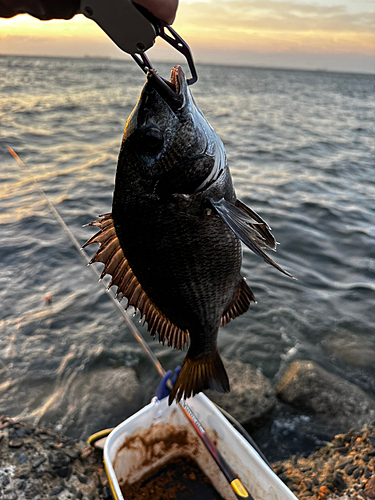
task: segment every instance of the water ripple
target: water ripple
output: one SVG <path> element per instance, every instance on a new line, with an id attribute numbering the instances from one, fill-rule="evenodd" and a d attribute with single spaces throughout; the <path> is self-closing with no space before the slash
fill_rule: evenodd
<path id="1" fill-rule="evenodd" d="M 238 196 L 267 220 L 281 244 L 274 259 L 299 279 L 295 282 L 278 273 L 245 249 L 243 271 L 259 302 L 220 332 L 219 345 L 224 356 L 248 362 L 273 379 L 289 360 L 301 357 L 314 360 L 336 373 L 344 371 L 347 378 L 375 395 L 374 366 L 353 364 L 349 357 L 339 362 L 324 347 L 325 340 L 345 329 L 360 344 L 365 337 L 370 344 L 375 342 L 375 253 L 375 177 L 375 140 L 374 103 L 375 80 L 374 76 L 279 70 L 206 66 L 199 69 L 200 81 L 192 89 L 197 103 L 223 139 Z M 119 366 L 133 366 L 142 385 L 142 395 L 116 419 L 125 417 L 151 398 L 158 381 L 144 356 L 85 267 L 27 177 L 5 151 L 8 144 L 16 150 L 43 188 L 81 244 L 92 234 L 92 230 L 81 226 L 110 210 L 117 156 L 125 121 L 137 99 L 144 77 L 135 65 L 121 61 L 0 57 L 0 155 L 2 167 L 0 174 L 0 297 L 2 305 L 0 319 L 0 412 L 60 424 L 62 429 L 81 436 L 106 425 L 105 401 L 97 401 L 101 420 L 84 421 L 73 408 L 95 396 L 90 380 Z M 173 368 L 185 356 L 149 340 L 166 368 Z M 160 73 L 169 74 L 169 65 L 160 65 Z M 50 306 L 44 301 L 47 294 L 53 298 Z"/>

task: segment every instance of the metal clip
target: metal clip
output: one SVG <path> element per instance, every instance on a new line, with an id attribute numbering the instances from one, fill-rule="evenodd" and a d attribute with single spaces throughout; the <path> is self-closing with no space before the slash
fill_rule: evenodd
<path id="1" fill-rule="evenodd" d="M 192 75 L 190 79 L 187 79 L 187 84 L 190 85 L 194 84 L 198 78 L 192 55 L 189 47 L 183 39 L 167 24 L 162 21 L 159 21 L 159 29 L 158 35 L 166 41 L 178 51 L 184 55 L 187 61 L 191 75 Z M 140 54 L 131 54 L 133 58 L 143 71 L 147 74 L 148 70 L 153 69 L 150 61 L 149 61 L 144 52 Z M 167 34 L 165 30 L 168 30 L 171 35 Z"/>
<path id="2" fill-rule="evenodd" d="M 148 71 L 153 69 L 151 62 L 150 62 L 145 53 L 143 53 L 139 55 L 137 54 L 131 54 L 131 55 L 135 61 L 145 73 L 146 75 L 148 72 Z"/>
<path id="3" fill-rule="evenodd" d="M 160 32 L 157 34 L 166 41 L 178 51 L 184 55 L 187 61 L 189 68 L 190 72 L 192 76 L 190 79 L 187 79 L 187 84 L 190 85 L 194 84 L 198 78 L 192 55 L 189 47 L 185 41 L 181 38 L 172 27 L 162 21 L 160 23 Z M 165 30 L 168 30 L 171 35 L 167 34 Z"/>
<path id="4" fill-rule="evenodd" d="M 156 18 L 146 9 L 128 0 L 80 0 L 81 12 L 87 17 L 93 20 L 101 27 L 120 49 L 130 54 L 145 73 L 149 70 L 153 69 L 149 60 L 145 55 L 145 51 L 152 47 L 156 36 L 160 36 L 162 38 L 179 52 L 185 56 L 192 76 L 187 81 L 188 85 L 191 85 L 197 81 L 197 74 L 190 49 L 186 43 L 168 24 Z"/>

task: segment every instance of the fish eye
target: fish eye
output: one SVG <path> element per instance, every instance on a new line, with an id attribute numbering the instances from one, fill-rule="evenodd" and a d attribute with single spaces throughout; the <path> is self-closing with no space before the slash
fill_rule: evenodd
<path id="1" fill-rule="evenodd" d="M 158 128 L 154 127 L 146 128 L 142 131 L 142 144 L 145 148 L 148 153 L 156 154 L 161 150 L 164 144 L 164 137 L 162 133 Z"/>

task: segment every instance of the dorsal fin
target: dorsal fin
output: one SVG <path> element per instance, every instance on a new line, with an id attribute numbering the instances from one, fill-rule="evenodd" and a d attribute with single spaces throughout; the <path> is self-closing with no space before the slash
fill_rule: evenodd
<path id="1" fill-rule="evenodd" d="M 256 302 L 255 297 L 252 291 L 247 284 L 245 278 L 242 279 L 233 297 L 232 301 L 223 314 L 219 325 L 223 327 L 229 323 L 231 319 L 233 319 L 243 314 L 249 309 L 251 302 Z"/>
<path id="2" fill-rule="evenodd" d="M 101 218 L 87 225 L 98 226 L 100 230 L 85 243 L 82 248 L 90 244 L 95 243 L 99 243 L 99 248 L 89 263 L 100 262 L 105 264 L 101 278 L 108 274 L 112 276 L 108 289 L 113 286 L 117 286 L 116 298 L 121 294 L 120 302 L 124 296 L 128 299 L 126 309 L 131 306 L 140 311 L 142 317 L 144 317 L 148 325 L 148 329 L 154 337 L 157 331 L 159 334 L 159 341 L 163 343 L 167 340 L 169 346 L 179 349 L 183 349 L 188 344 L 189 334 L 187 330 L 183 331 L 173 323 L 161 312 L 147 295 L 138 281 L 129 264 L 124 254 L 119 241 L 111 214 L 100 215 Z"/>

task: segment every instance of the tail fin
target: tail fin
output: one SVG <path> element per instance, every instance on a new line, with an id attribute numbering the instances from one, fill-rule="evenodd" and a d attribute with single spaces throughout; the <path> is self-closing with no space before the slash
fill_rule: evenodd
<path id="1" fill-rule="evenodd" d="M 218 350 L 211 355 L 200 358 L 189 358 L 189 352 L 187 355 L 182 366 L 180 373 L 174 385 L 169 397 L 169 406 L 175 398 L 177 402 L 183 398 L 185 399 L 206 389 L 212 389 L 221 392 L 229 392 L 230 388 L 227 374 Z"/>

